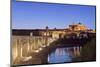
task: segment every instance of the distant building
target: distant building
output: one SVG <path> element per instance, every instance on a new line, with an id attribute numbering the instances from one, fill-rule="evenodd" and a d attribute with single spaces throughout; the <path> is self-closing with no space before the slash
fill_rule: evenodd
<path id="1" fill-rule="evenodd" d="M 78 23 L 78 24 L 69 25 L 69 29 L 73 31 L 83 31 L 87 30 L 87 27 L 86 26 L 81 24 L 82 23 Z"/>
<path id="2" fill-rule="evenodd" d="M 66 35 L 70 36 L 68 35 L 75 33 L 78 37 L 80 33 L 83 32 L 88 32 L 95 33 L 95 31 L 91 29 L 89 29 L 84 25 L 80 23 L 76 24 L 69 25 L 69 28 L 63 29 L 59 29 L 53 28 L 55 29 L 49 29 L 49 28 L 47 25 L 45 29 L 13 29 L 12 31 L 12 35 L 15 36 L 43 36 L 46 37 L 44 36 L 55 38 L 61 38 L 65 36 L 65 35 L 68 36 Z"/>

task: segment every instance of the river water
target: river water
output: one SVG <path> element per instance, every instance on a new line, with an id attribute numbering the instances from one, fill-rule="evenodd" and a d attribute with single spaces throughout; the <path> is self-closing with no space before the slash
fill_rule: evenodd
<path id="1" fill-rule="evenodd" d="M 80 54 L 81 47 L 66 47 L 68 48 L 63 47 L 65 48 L 58 48 L 48 55 L 48 63 L 58 63 L 71 62 L 73 61 L 73 59 L 81 55 Z"/>

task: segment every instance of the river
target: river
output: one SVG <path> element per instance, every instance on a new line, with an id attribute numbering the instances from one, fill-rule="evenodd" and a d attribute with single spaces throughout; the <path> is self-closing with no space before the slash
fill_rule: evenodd
<path id="1" fill-rule="evenodd" d="M 81 55 L 80 54 L 81 47 L 66 47 L 68 48 L 63 47 L 65 48 L 58 48 L 48 55 L 48 63 L 58 63 L 71 62 L 73 61 L 73 59 Z"/>

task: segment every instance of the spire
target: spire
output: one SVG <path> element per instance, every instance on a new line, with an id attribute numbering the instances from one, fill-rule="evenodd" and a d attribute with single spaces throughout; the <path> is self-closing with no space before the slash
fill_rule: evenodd
<path id="1" fill-rule="evenodd" d="M 46 26 L 46 29 L 48 29 L 48 26 Z"/>
<path id="2" fill-rule="evenodd" d="M 77 23 L 81 25 L 82 23 L 81 22 Z"/>

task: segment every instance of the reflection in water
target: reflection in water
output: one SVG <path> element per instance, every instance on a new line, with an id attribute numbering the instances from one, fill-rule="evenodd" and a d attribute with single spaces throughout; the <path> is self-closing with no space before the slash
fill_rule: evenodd
<path id="1" fill-rule="evenodd" d="M 59 63 L 68 62 L 72 62 L 73 58 L 74 58 L 80 55 L 80 51 L 81 47 L 68 47 L 66 48 L 58 48 L 50 54 L 48 56 L 48 63 Z"/>

